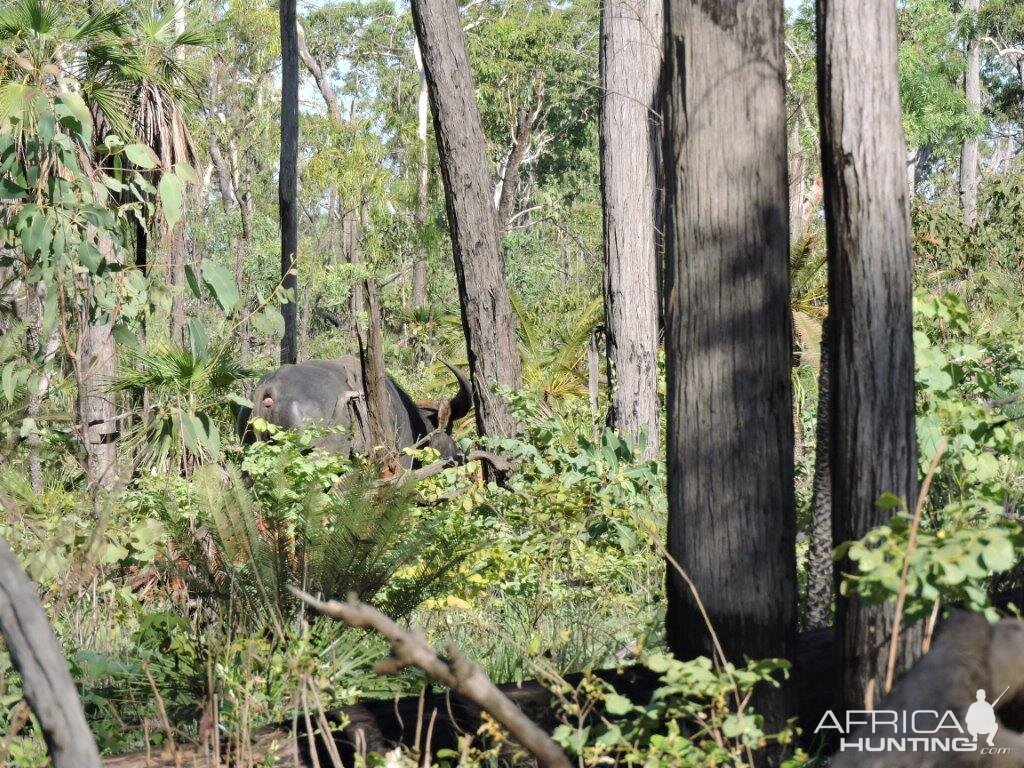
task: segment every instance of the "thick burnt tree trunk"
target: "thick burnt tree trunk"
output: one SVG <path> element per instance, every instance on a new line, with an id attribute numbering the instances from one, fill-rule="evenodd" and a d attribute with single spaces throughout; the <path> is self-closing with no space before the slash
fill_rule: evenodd
<path id="1" fill-rule="evenodd" d="M 297 358 L 297 284 L 296 265 L 298 240 L 297 167 L 299 121 L 298 104 L 298 73 L 299 49 L 296 10 L 296 0 L 280 0 L 279 11 L 282 68 L 279 185 L 278 193 L 281 234 L 281 269 L 282 287 L 290 293 L 290 299 L 282 308 L 285 329 L 280 346 L 280 360 L 282 364 L 295 363 Z"/>
<path id="2" fill-rule="evenodd" d="M 39 724 L 54 768 L 100 768 L 101 762 L 97 748 L 86 721 L 83 709 L 66 663 L 32 583 L 27 578 L 5 540 L 0 537 L 0 630 L 13 663 L 23 682 L 24 695 Z"/>
<path id="3" fill-rule="evenodd" d="M 515 321 L 508 295 L 482 127 L 475 97 L 475 87 L 456 0 L 414 0 L 412 7 L 413 20 L 420 47 L 431 102 L 459 290 L 462 319 L 472 380 L 478 432 L 487 436 L 511 436 L 519 427 L 506 401 L 492 387 L 519 388 L 522 384 L 521 362 L 518 354 Z"/>
<path id="4" fill-rule="evenodd" d="M 915 435 L 914 367 L 912 332 L 912 262 L 905 145 L 901 122 L 897 58 L 896 6 L 888 0 L 818 0 L 818 85 L 829 270 L 829 361 L 831 365 L 831 453 L 834 544 L 860 538 L 893 514 L 875 503 L 884 492 L 894 493 L 912 507 L 917 498 L 917 453 Z M 881 695 L 894 605 L 871 606 L 852 596 L 838 599 L 836 619 L 841 705 L 862 710 L 870 684 Z M 915 643 L 906 641 L 899 667 L 909 663 Z M 836 577 L 854 570 L 849 560 L 836 563 Z"/>
<path id="5" fill-rule="evenodd" d="M 666 4 L 667 24 L 664 112 L 666 187 L 666 352 L 668 379 L 668 551 L 691 577 L 729 660 L 792 656 L 795 639 L 796 601 L 794 466 L 792 403 L 787 170 L 782 4 L 768 0 L 749 1 L 671 0 Z M 667 634 L 670 648 L 681 658 L 713 654 L 713 646 L 695 598 L 673 567 L 668 570 Z M 788 687 L 763 692 L 754 704 L 771 730 L 781 727 L 794 710 L 792 693 Z"/>
<path id="6" fill-rule="evenodd" d="M 965 93 L 969 114 L 976 119 L 981 113 L 981 86 L 980 57 L 981 41 L 977 26 L 981 0 L 966 0 L 964 4 L 964 12 L 970 16 L 971 32 L 966 51 L 967 65 L 965 75 Z M 979 158 L 979 140 L 977 135 L 973 133 L 963 141 L 961 149 L 959 191 L 965 224 L 972 227 L 977 221 Z"/>
<path id="7" fill-rule="evenodd" d="M 647 433 L 645 456 L 651 459 L 660 453 L 657 367 L 659 310 L 657 265 L 660 188 L 657 169 L 659 133 L 656 100 L 661 61 L 660 38 L 656 31 L 662 29 L 663 3 L 659 0 L 605 0 L 601 21 L 600 65 L 602 84 L 600 123 L 601 184 L 603 202 L 605 330 L 612 423 L 622 434 L 634 439 Z"/>

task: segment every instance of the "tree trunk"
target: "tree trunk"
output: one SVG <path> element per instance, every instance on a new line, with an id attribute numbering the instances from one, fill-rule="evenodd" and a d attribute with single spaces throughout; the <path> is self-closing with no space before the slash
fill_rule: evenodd
<path id="1" fill-rule="evenodd" d="M 830 625 L 833 592 L 832 585 L 832 554 L 833 550 L 830 448 L 830 424 L 829 417 L 831 406 L 830 390 L 829 331 L 830 320 L 826 318 L 823 322 L 818 382 L 818 395 L 815 460 L 813 478 L 807 577 L 807 598 L 805 630 L 823 629 Z"/>
<path id="2" fill-rule="evenodd" d="M 111 324 L 97 321 L 90 306 L 92 296 L 88 296 L 82 313 L 83 321 L 79 330 L 76 367 L 79 392 L 79 415 L 86 457 L 87 476 L 93 489 L 110 488 L 117 480 L 117 461 L 115 440 L 117 434 L 115 401 L 107 387 L 117 372 L 115 343 Z"/>
<path id="3" fill-rule="evenodd" d="M 97 316 L 93 303 L 92 291 L 88 290 L 81 298 L 80 322 L 74 370 L 78 391 L 78 403 L 80 430 L 86 455 L 86 472 L 91 490 L 110 489 L 118 480 L 116 442 L 117 432 L 115 400 L 108 387 L 117 373 L 116 344 L 112 333 L 113 327 L 109 321 L 101 322 Z M 96 238 L 99 249 L 110 262 L 115 260 L 114 245 L 108 235 L 100 234 Z"/>
<path id="4" fill-rule="evenodd" d="M 4 539 L 0 538 L 0 630 L 14 665 L 23 681 L 24 695 L 39 724 L 54 768 L 100 768 L 101 760 L 65 660 L 34 588 Z"/>
<path id="5" fill-rule="evenodd" d="M 528 148 L 530 139 L 543 105 L 543 84 L 538 84 L 534 91 L 534 104 L 523 104 L 518 112 L 514 129 L 513 142 L 507 153 L 499 185 L 497 206 L 497 217 L 500 237 L 507 232 L 514 205 L 520 170 Z"/>
<path id="6" fill-rule="evenodd" d="M 171 293 L 170 340 L 181 347 L 185 344 L 185 336 L 186 314 L 185 306 L 187 286 L 185 274 L 186 248 L 184 222 L 179 222 L 166 236 L 168 263 L 168 282 L 171 287 Z"/>
<path id="7" fill-rule="evenodd" d="M 626 0 L 606 0 L 601 17 L 600 64 L 603 94 L 600 119 L 601 186 L 603 203 L 605 329 L 612 424 L 625 436 L 636 440 L 646 433 L 645 458 L 653 458 L 660 454 L 658 380 L 657 376 L 658 322 L 657 229 L 660 179 L 657 171 L 659 131 L 656 100 L 661 60 L 661 37 L 652 31 L 662 29 L 663 3 L 659 0 L 642 0 L 637 4 Z"/>
<path id="8" fill-rule="evenodd" d="M 483 134 L 459 11 L 455 0 L 413 0 L 412 9 L 414 23 L 421 50 L 432 108 L 459 291 L 461 312 L 473 385 L 477 427 L 481 435 L 495 437 L 515 435 L 519 427 L 504 397 L 492 391 L 493 386 L 517 389 L 522 386 L 521 362 L 518 355 L 515 320 L 509 301 Z"/>
<path id="9" fill-rule="evenodd" d="M 967 42 L 966 54 L 965 93 L 969 114 L 973 119 L 981 116 L 981 91 L 980 58 L 981 41 L 977 27 L 981 0 L 965 0 L 964 11 L 970 18 L 970 38 Z M 977 209 L 979 162 L 979 140 L 977 135 L 973 132 L 963 143 L 961 150 L 959 191 L 965 224 L 970 227 L 976 223 L 978 215 Z"/>
<path id="10" fill-rule="evenodd" d="M 387 376 L 384 356 L 382 324 L 375 281 L 371 278 L 364 281 L 367 320 L 365 334 L 360 334 L 360 356 L 368 420 L 371 454 L 383 462 L 388 462 L 395 458 L 396 434 L 387 387 Z"/>
<path id="11" fill-rule="evenodd" d="M 427 278 L 428 256 L 424 232 L 429 212 L 429 155 L 427 141 L 427 128 L 429 112 L 429 99 L 427 83 L 418 41 L 414 41 L 414 55 L 419 73 L 418 118 L 417 135 L 419 146 L 418 181 L 418 200 L 415 221 L 420 233 L 421 244 L 414 259 L 412 278 L 411 301 L 413 309 L 425 307 L 427 303 Z"/>
<path id="12" fill-rule="evenodd" d="M 830 414 L 834 544 L 860 538 L 893 514 L 875 505 L 882 493 L 894 493 L 912 507 L 917 497 L 917 454 L 915 436 L 914 365 L 912 334 L 912 260 L 905 149 L 900 110 L 897 56 L 896 7 L 888 0 L 818 0 L 818 85 L 829 268 L 831 407 Z M 838 599 L 836 620 L 841 704 L 848 708 L 863 709 L 870 683 L 878 694 L 882 693 L 894 604 L 871 606 L 852 596 Z M 918 643 L 905 642 L 900 668 L 909 662 Z M 848 560 L 835 564 L 836 577 L 856 570 Z"/>
<path id="13" fill-rule="evenodd" d="M 343 123 L 340 107 L 328 80 L 323 65 L 311 55 L 306 44 L 305 32 L 300 24 L 296 24 L 296 39 L 297 51 L 307 69 L 313 77 L 330 115 L 339 125 Z"/>
<path id="14" fill-rule="evenodd" d="M 596 330 L 589 335 L 587 350 L 588 394 L 591 415 L 593 434 L 596 443 L 599 438 L 602 427 L 599 411 L 600 377 L 600 360 L 598 334 Z"/>
<path id="15" fill-rule="evenodd" d="M 281 270 L 282 286 L 289 295 L 288 301 L 282 308 L 285 329 L 280 346 L 280 359 L 282 364 L 295 363 L 297 359 L 297 277 L 296 272 L 298 236 L 297 181 L 297 166 L 299 119 L 298 106 L 298 38 L 296 12 L 296 0 L 280 0 L 279 13 L 282 60 L 280 155 L 278 195 L 281 233 Z"/>
<path id="16" fill-rule="evenodd" d="M 789 168 L 788 172 L 789 186 L 789 214 L 790 238 L 792 243 L 798 243 L 802 238 L 805 232 L 807 197 L 806 168 L 806 157 L 800 142 L 799 120 L 795 117 L 789 139 Z"/>
<path id="17" fill-rule="evenodd" d="M 665 119 L 667 313 L 668 433 L 668 550 L 692 579 L 728 659 L 792 658 L 796 620 L 795 515 L 791 377 L 792 331 L 790 309 L 786 131 L 782 4 L 773 1 L 671 0 L 666 4 L 667 24 Z M 667 636 L 670 648 L 681 658 L 713 654 L 713 646 L 697 601 L 683 579 L 670 567 L 667 582 Z M 779 729 L 794 711 L 792 691 L 786 686 L 760 692 L 753 705 L 765 717 L 768 730 Z"/>

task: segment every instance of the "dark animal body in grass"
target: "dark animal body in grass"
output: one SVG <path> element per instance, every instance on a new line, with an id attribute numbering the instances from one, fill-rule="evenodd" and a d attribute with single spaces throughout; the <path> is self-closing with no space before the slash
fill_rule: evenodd
<path id="1" fill-rule="evenodd" d="M 263 376 L 253 390 L 253 408 L 243 408 L 238 415 L 237 428 L 243 442 L 252 442 L 263 437 L 252 425 L 256 418 L 285 429 L 328 428 L 328 432 L 312 441 L 315 447 L 352 456 L 367 454 L 373 446 L 370 437 L 361 362 L 357 357 L 344 356 L 334 360 L 317 360 L 284 366 Z M 459 451 L 450 433 L 453 423 L 468 413 L 472 403 L 470 385 L 462 373 L 445 363 L 458 380 L 458 391 L 452 398 L 434 403 L 417 403 L 389 376 L 387 380 L 387 398 L 385 418 L 392 424 L 395 443 L 391 447 L 399 454 L 406 448 L 415 446 L 432 447 L 444 458 L 456 458 Z M 402 463 L 411 467 L 412 457 L 401 456 Z"/>

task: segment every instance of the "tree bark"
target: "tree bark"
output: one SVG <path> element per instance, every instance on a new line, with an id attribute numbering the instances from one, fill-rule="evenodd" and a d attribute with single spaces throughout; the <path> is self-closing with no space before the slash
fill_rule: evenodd
<path id="1" fill-rule="evenodd" d="M 666 206 L 668 429 L 668 551 L 690 575 L 728 659 L 793 657 L 796 616 L 794 461 L 791 380 L 792 331 L 790 309 L 786 131 L 782 4 L 773 1 L 671 0 L 666 3 L 667 29 L 664 107 Z M 713 654 L 713 646 L 697 600 L 679 574 L 670 568 L 667 583 L 667 640 L 679 658 Z M 769 731 L 780 728 L 795 709 L 789 685 L 760 693 L 753 705 L 763 714 Z"/>
<path id="2" fill-rule="evenodd" d="M 464 36 L 456 0 L 413 0 L 412 13 L 430 95 L 460 299 L 461 313 L 473 386 L 477 428 L 482 436 L 511 436 L 518 431 L 518 424 L 504 398 L 491 390 L 494 385 L 516 390 L 522 386 L 521 362 L 518 355 L 515 320 L 509 301 L 482 128 Z"/>
<path id="3" fill-rule="evenodd" d="M 896 7 L 888 0 L 818 0 L 818 83 L 829 272 L 831 393 L 831 448 L 834 544 L 860 538 L 890 517 L 892 511 L 879 508 L 875 502 L 885 491 L 896 494 L 912 507 L 917 497 L 917 453 L 915 435 L 914 366 L 912 331 L 912 258 L 904 141 L 900 111 L 897 54 Z M 863 709 L 870 682 L 881 693 L 894 605 L 870 606 L 851 596 L 838 599 L 836 620 L 841 704 L 848 708 Z M 901 669 L 911 660 L 916 644 L 905 636 Z M 849 560 L 835 564 L 835 576 L 854 571 Z"/>
<path id="4" fill-rule="evenodd" d="M 392 413 L 387 387 L 387 378 L 383 346 L 382 321 L 378 301 L 376 283 L 373 279 L 364 280 L 367 322 L 365 334 L 360 335 L 360 356 L 372 453 L 385 462 L 394 458 L 396 439 L 395 423 L 389 417 Z"/>
<path id="5" fill-rule="evenodd" d="M 330 115 L 338 125 L 343 123 L 340 107 L 328 80 L 324 66 L 311 55 L 307 47 L 304 29 L 298 22 L 296 28 L 296 39 L 297 51 L 307 69 L 313 77 Z"/>
<path id="6" fill-rule="evenodd" d="M 278 197 L 281 234 L 281 272 L 282 286 L 289 294 L 288 302 L 281 307 L 285 328 L 280 347 L 281 364 L 295 363 L 297 359 L 297 277 L 296 272 L 298 239 L 297 168 L 299 119 L 298 106 L 298 70 L 299 50 L 295 0 L 279 0 L 279 14 L 282 64 L 280 154 Z"/>
<path id="7" fill-rule="evenodd" d="M 499 185 L 497 212 L 499 235 L 504 236 L 507 232 L 514 205 L 520 170 L 526 154 L 531 136 L 542 109 L 544 97 L 542 83 L 538 83 L 534 91 L 534 104 L 523 104 L 518 111 L 514 128 L 513 142 L 508 151 Z"/>
<path id="8" fill-rule="evenodd" d="M 428 256 L 424 232 L 429 212 L 429 155 L 427 141 L 427 131 L 429 111 L 429 97 L 426 76 L 418 41 L 414 40 L 414 56 L 419 74 L 418 115 L 418 126 L 417 135 L 419 147 L 418 178 L 418 198 L 415 222 L 420 232 L 421 245 L 414 259 L 412 276 L 411 301 L 413 309 L 425 307 L 427 303 L 427 280 Z"/>
<path id="9" fill-rule="evenodd" d="M 965 93 L 969 114 L 973 119 L 981 116 L 981 90 L 980 57 L 981 42 L 977 26 L 981 0 L 965 0 L 964 12 L 970 16 L 971 31 L 966 50 Z M 970 227 L 976 223 L 978 215 L 977 209 L 979 162 L 979 138 L 974 132 L 964 140 L 961 149 L 959 191 L 965 224 Z"/>
<path id="10" fill-rule="evenodd" d="M 829 318 L 823 322 L 818 382 L 818 395 L 815 460 L 813 476 L 807 578 L 806 630 L 824 629 L 830 625 L 833 592 L 832 585 L 832 553 L 833 549 L 830 447 L 830 423 L 829 416 L 831 407 L 830 386 L 831 367 L 829 357 Z"/>
<path id="11" fill-rule="evenodd" d="M 113 327 L 109 320 L 101 322 L 93 305 L 92 290 L 87 290 L 81 298 L 79 330 L 74 370 L 78 391 L 78 405 L 81 434 L 86 454 L 86 472 L 92 492 L 113 487 L 119 479 L 115 441 L 118 433 L 114 397 L 109 390 L 110 383 L 117 374 L 116 344 L 112 333 Z M 115 246 L 108 236 L 99 232 L 97 236 L 97 245 L 108 261 L 115 261 Z"/>
<path id="12" fill-rule="evenodd" d="M 603 205 L 605 330 L 612 425 L 633 441 L 646 434 L 645 458 L 655 458 L 660 452 L 657 362 L 659 309 L 657 263 L 658 254 L 657 231 L 660 181 L 657 172 L 659 131 L 656 101 L 661 59 L 663 3 L 659 0 L 606 0 L 601 17 L 600 65 L 602 84 L 600 128 L 601 184 Z"/>
<path id="13" fill-rule="evenodd" d="M 54 768 L 100 768 L 101 763 L 98 751 L 86 721 L 83 709 L 63 655 L 33 586 L 22 570 L 6 541 L 0 537 L 0 629 L 14 665 L 22 679 L 25 698 L 39 723 Z"/>

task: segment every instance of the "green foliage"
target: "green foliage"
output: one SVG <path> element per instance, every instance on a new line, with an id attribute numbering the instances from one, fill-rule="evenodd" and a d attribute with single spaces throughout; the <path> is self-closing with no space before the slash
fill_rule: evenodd
<path id="1" fill-rule="evenodd" d="M 554 689 L 561 700 L 560 715 L 565 722 L 552 734 L 571 754 L 580 756 L 585 765 L 668 766 L 689 765 L 712 766 L 752 766 L 757 752 L 770 745 L 792 746 L 797 732 L 792 726 L 778 733 L 765 733 L 763 719 L 745 705 L 754 689 L 779 686 L 779 678 L 788 677 L 789 662 L 775 660 L 751 661 L 743 666 L 716 667 L 709 658 L 701 657 L 684 662 L 665 654 L 653 654 L 642 663 L 659 676 L 660 684 L 647 703 L 637 703 L 616 692 L 611 684 L 589 676 L 576 689 L 563 683 Z M 807 757 L 800 750 L 780 763 L 787 768 L 807 763 Z M 587 722 L 596 705 L 603 713 Z"/>
<path id="2" fill-rule="evenodd" d="M 289 622 L 300 606 L 287 588 L 295 585 L 329 599 L 345 599 L 351 592 L 401 618 L 427 599 L 446 589 L 442 580 L 456 570 L 469 552 L 464 529 L 451 526 L 443 516 L 423 514 L 416 505 L 412 488 L 396 483 L 379 484 L 370 472 L 349 465 L 345 478 L 339 479 L 328 459 L 318 461 L 314 450 L 312 460 L 270 448 L 273 460 L 261 457 L 262 443 L 250 449 L 257 457 L 244 463 L 253 480 L 251 493 L 236 474 L 212 466 L 198 474 L 194 480 L 201 514 L 196 518 L 178 520 L 172 533 L 178 550 L 187 563 L 185 575 L 218 615 L 234 604 L 242 608 L 244 615 L 261 622 L 269 616 L 280 628 Z M 194 530 L 201 525 L 206 535 L 197 538 Z"/>
<path id="3" fill-rule="evenodd" d="M 1018 425 L 1015 403 L 1024 390 L 1024 347 L 1016 330 L 979 322 L 965 302 L 951 293 L 937 297 L 921 293 L 916 297 L 915 351 L 919 400 L 918 437 L 922 474 L 934 458 L 944 438 L 949 445 L 935 471 L 930 497 L 914 550 L 909 555 L 906 614 L 911 622 L 928 615 L 937 600 L 945 605 L 960 604 L 995 618 L 988 588 L 993 576 L 1014 569 L 1024 548 L 1024 534 L 1018 521 L 1005 515 L 1024 498 L 1024 435 Z M 847 556 L 856 564 L 857 572 L 846 576 L 841 589 L 875 603 L 893 599 L 900 591 L 902 570 L 909 551 L 911 517 L 903 511 L 856 542 L 847 542 L 836 551 L 836 558 Z M 878 503 L 891 508 L 904 502 L 889 495 Z"/>
<path id="4" fill-rule="evenodd" d="M 223 349 L 208 349 L 200 327 L 191 334 L 192 348 L 168 347 L 151 351 L 133 350 L 126 354 L 118 378 L 110 384 L 112 391 L 126 393 L 138 398 L 149 397 L 149 406 L 143 418 L 128 435 L 128 442 L 154 470 L 165 471 L 171 468 L 188 471 L 198 463 L 218 459 L 221 448 L 221 435 L 216 416 L 227 411 L 228 403 L 247 404 L 234 391 L 239 381 L 249 376 L 249 372 L 227 356 Z"/>
<path id="5" fill-rule="evenodd" d="M 993 575 L 1008 571 L 1015 566 L 1018 552 L 1024 547 L 1024 532 L 1016 521 L 1000 520 L 982 527 L 968 527 L 956 520 L 937 527 L 933 525 L 918 532 L 916 546 L 910 556 L 906 590 L 907 596 L 905 614 L 910 624 L 928 615 L 936 601 L 941 600 L 944 605 L 960 605 L 974 611 L 983 612 L 993 621 L 999 614 L 990 604 L 987 586 Z M 893 517 L 888 524 L 874 529 L 860 541 L 844 543 L 836 552 L 836 558 L 848 556 L 857 566 L 858 574 L 846 576 L 842 584 L 843 594 L 855 594 L 874 604 L 893 599 L 900 590 L 903 565 L 908 551 L 911 519 L 904 513 Z"/>

